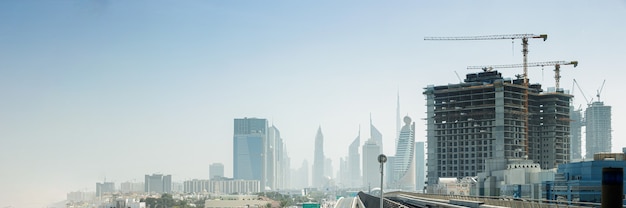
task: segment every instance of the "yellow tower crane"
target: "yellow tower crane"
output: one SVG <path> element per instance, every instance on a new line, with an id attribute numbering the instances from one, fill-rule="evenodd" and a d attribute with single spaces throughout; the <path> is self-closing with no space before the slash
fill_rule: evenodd
<path id="1" fill-rule="evenodd" d="M 527 67 L 535 67 L 554 66 L 555 68 L 554 70 L 555 74 L 554 79 L 555 77 L 555 87 L 558 89 L 560 86 L 560 77 L 561 79 L 560 70 L 560 66 L 563 65 L 573 65 L 573 67 L 577 67 L 578 63 L 578 61 L 550 61 L 546 62 L 541 62 L 527 63 Z M 492 69 L 507 68 L 519 68 L 524 67 L 523 64 L 511 64 L 509 65 L 496 65 L 474 66 L 469 66 L 466 68 L 471 70 L 476 69 L 481 69 L 484 71 L 491 71 Z"/>

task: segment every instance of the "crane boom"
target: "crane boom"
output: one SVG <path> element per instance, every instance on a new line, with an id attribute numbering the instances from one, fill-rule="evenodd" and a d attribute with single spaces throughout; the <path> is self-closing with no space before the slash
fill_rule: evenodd
<path id="1" fill-rule="evenodd" d="M 577 79 L 573 79 L 573 83 L 577 86 L 583 97 L 589 106 L 591 103 L 585 95 L 583 91 L 576 80 Z M 573 88 L 572 91 L 574 90 Z"/>
<path id="2" fill-rule="evenodd" d="M 597 89 L 597 94 L 596 96 L 598 100 L 599 103 L 600 99 L 600 96 L 606 81 L 605 79 L 602 84 L 600 89 L 598 91 Z"/>
<path id="3" fill-rule="evenodd" d="M 551 66 L 555 66 L 555 70 L 554 68 L 555 74 L 555 87 L 558 89 L 560 86 L 560 66 L 563 65 L 572 65 L 577 68 L 578 62 L 579 61 L 548 61 L 546 62 L 539 62 L 527 63 L 526 67 L 538 67 Z M 492 69 L 501 68 L 520 68 L 525 66 L 522 64 L 509 64 L 507 65 L 496 65 L 474 66 L 468 66 L 467 69 L 481 69 L 485 71 L 491 71 Z"/>
<path id="4" fill-rule="evenodd" d="M 509 39 L 542 38 L 544 42 L 547 38 L 547 34 L 542 34 L 538 35 L 532 34 L 509 34 L 507 35 L 495 35 L 473 36 L 468 36 L 446 37 L 425 37 L 424 40 L 492 40 Z"/>
<path id="5" fill-rule="evenodd" d="M 574 65 L 575 68 L 578 64 L 578 61 L 548 61 L 544 62 L 536 62 L 528 63 L 527 66 L 530 67 L 541 67 L 545 66 L 566 65 Z M 470 70 L 475 69 L 481 69 L 486 70 L 500 68 L 519 68 L 523 67 L 523 64 L 507 64 L 505 65 L 494 65 L 474 66 L 469 66 L 466 68 Z"/>

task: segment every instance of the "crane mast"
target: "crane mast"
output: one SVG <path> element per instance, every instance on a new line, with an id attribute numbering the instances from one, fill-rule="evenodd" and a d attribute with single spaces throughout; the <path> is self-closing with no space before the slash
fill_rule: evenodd
<path id="1" fill-rule="evenodd" d="M 512 34 L 508 35 L 498 35 L 476 36 L 470 36 L 448 37 L 425 37 L 424 40 L 482 40 L 488 40 L 517 39 L 521 39 L 523 48 L 522 52 L 523 54 L 523 74 L 525 93 L 524 111 L 525 115 L 525 137 L 524 144 L 525 146 L 526 160 L 529 154 L 528 149 L 529 131 L 528 127 L 529 123 L 528 106 L 529 99 L 528 88 L 529 87 L 527 69 L 528 65 L 527 61 L 528 47 L 528 40 L 531 38 L 535 39 L 536 38 L 546 40 L 547 38 L 547 34 L 542 34 L 538 35 L 532 34 Z"/>

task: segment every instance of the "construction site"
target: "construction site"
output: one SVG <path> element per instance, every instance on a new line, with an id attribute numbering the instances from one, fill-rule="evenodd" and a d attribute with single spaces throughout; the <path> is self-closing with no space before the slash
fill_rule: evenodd
<path id="1" fill-rule="evenodd" d="M 572 106 L 573 94 L 560 87 L 560 66 L 577 66 L 579 61 L 554 61 L 530 63 L 527 61 L 528 49 L 528 41 L 533 39 L 546 40 L 548 35 L 517 34 L 507 35 L 450 37 L 425 37 L 430 41 L 485 40 L 507 40 L 521 39 L 523 48 L 523 60 L 522 64 L 470 66 L 466 69 L 482 71 L 467 74 L 462 82 L 454 84 L 438 85 L 430 85 L 424 88 L 426 106 L 428 165 L 427 176 L 429 193 L 437 193 L 442 189 L 438 182 L 443 178 L 474 178 L 476 182 L 470 195 L 496 196 L 504 194 L 508 187 L 519 195 L 522 191 L 531 198 L 542 198 L 541 185 L 542 181 L 554 180 L 554 174 L 545 174 L 553 171 L 561 164 L 569 163 L 572 157 L 581 157 L 581 126 L 587 126 L 587 155 L 610 150 L 610 109 L 600 103 L 589 103 L 589 108 L 601 110 L 587 110 L 585 117 L 589 121 L 595 119 L 593 126 L 585 121 L 580 112 L 576 115 L 571 114 L 576 111 Z M 528 67 L 554 67 L 555 86 L 542 90 L 542 84 L 531 84 L 528 75 Z M 520 68 L 524 71 L 513 78 L 504 77 L 496 69 Z M 594 139 L 590 143 L 589 136 L 606 137 L 606 135 L 594 136 L 606 131 L 607 124 L 609 131 L 608 148 L 605 140 Z M 572 134 L 577 141 L 571 141 Z M 596 149 L 598 145 L 605 149 Z"/>

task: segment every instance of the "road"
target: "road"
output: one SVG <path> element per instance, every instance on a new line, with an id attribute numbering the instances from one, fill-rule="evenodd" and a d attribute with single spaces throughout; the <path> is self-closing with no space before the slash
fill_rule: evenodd
<path id="1" fill-rule="evenodd" d="M 337 203 L 335 206 L 335 208 L 351 208 L 352 206 L 352 202 L 354 201 L 354 197 L 349 197 L 345 198 L 341 198 Z"/>

